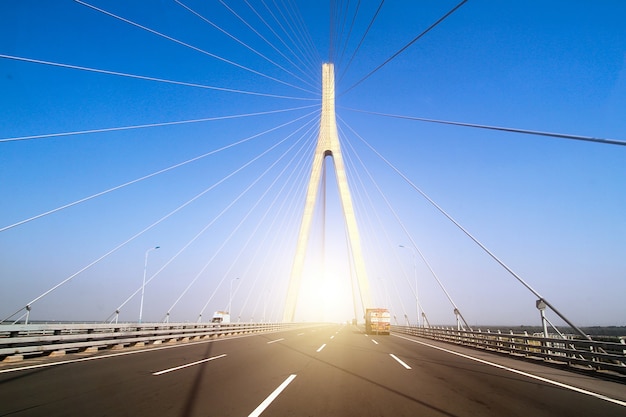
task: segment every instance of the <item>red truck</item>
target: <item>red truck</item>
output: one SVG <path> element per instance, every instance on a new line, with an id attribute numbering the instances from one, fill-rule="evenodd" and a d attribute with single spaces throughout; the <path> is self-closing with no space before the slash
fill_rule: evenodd
<path id="1" fill-rule="evenodd" d="M 390 335 L 390 327 L 391 323 L 389 310 L 385 308 L 367 308 L 365 316 L 365 330 L 367 334 L 383 334 Z"/>

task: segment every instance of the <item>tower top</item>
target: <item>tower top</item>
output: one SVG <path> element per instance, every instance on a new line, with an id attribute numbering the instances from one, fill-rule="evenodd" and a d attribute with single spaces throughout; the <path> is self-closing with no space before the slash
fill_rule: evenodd
<path id="1" fill-rule="evenodd" d="M 325 62 L 322 66 L 322 106 L 319 141 L 318 146 L 323 145 L 325 154 L 332 154 L 339 149 L 339 145 L 338 141 L 333 144 L 331 138 L 337 138 L 337 133 L 335 109 L 335 101 L 334 64 Z"/>

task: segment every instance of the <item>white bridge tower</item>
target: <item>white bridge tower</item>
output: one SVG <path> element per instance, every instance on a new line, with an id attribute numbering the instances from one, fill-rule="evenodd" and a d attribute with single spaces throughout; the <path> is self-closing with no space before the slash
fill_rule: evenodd
<path id="1" fill-rule="evenodd" d="M 314 208 L 320 191 L 320 184 L 326 156 L 333 159 L 340 199 L 349 240 L 354 270 L 357 280 L 361 303 L 363 309 L 371 307 L 370 291 L 361 249 L 360 238 L 347 179 L 338 136 L 335 111 L 334 65 L 330 63 L 322 64 L 322 108 L 319 134 L 314 156 L 299 235 L 287 293 L 283 322 L 293 322 L 299 293 L 306 251 L 313 219 Z"/>

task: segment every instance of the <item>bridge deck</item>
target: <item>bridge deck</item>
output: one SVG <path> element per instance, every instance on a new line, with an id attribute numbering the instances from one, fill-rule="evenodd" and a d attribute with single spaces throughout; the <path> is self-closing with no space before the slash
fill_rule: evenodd
<path id="1" fill-rule="evenodd" d="M 528 363 L 520 362 L 461 347 L 455 347 L 404 335 L 365 336 L 359 327 L 329 325 L 324 327 L 292 330 L 261 335 L 236 337 L 143 349 L 133 349 L 112 354 L 74 355 L 54 361 L 46 360 L 33 367 L 19 365 L 5 366 L 0 371 L 0 415 L 25 416 L 82 415 L 236 416 L 251 415 L 260 405 L 265 415 L 383 416 L 418 415 L 456 416 L 471 415 L 491 416 L 516 415 L 551 416 L 625 415 L 626 395 L 623 385 Z"/>

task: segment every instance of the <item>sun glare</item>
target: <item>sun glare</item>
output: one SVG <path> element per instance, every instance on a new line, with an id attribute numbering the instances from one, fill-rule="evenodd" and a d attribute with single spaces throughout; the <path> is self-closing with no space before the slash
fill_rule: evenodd
<path id="1" fill-rule="evenodd" d="M 346 265 L 339 267 L 327 264 L 327 270 L 324 274 L 321 267 L 309 269 L 303 274 L 301 287 L 296 314 L 296 320 L 335 322 L 344 322 L 353 318 L 354 314 L 353 299 L 349 272 Z"/>

